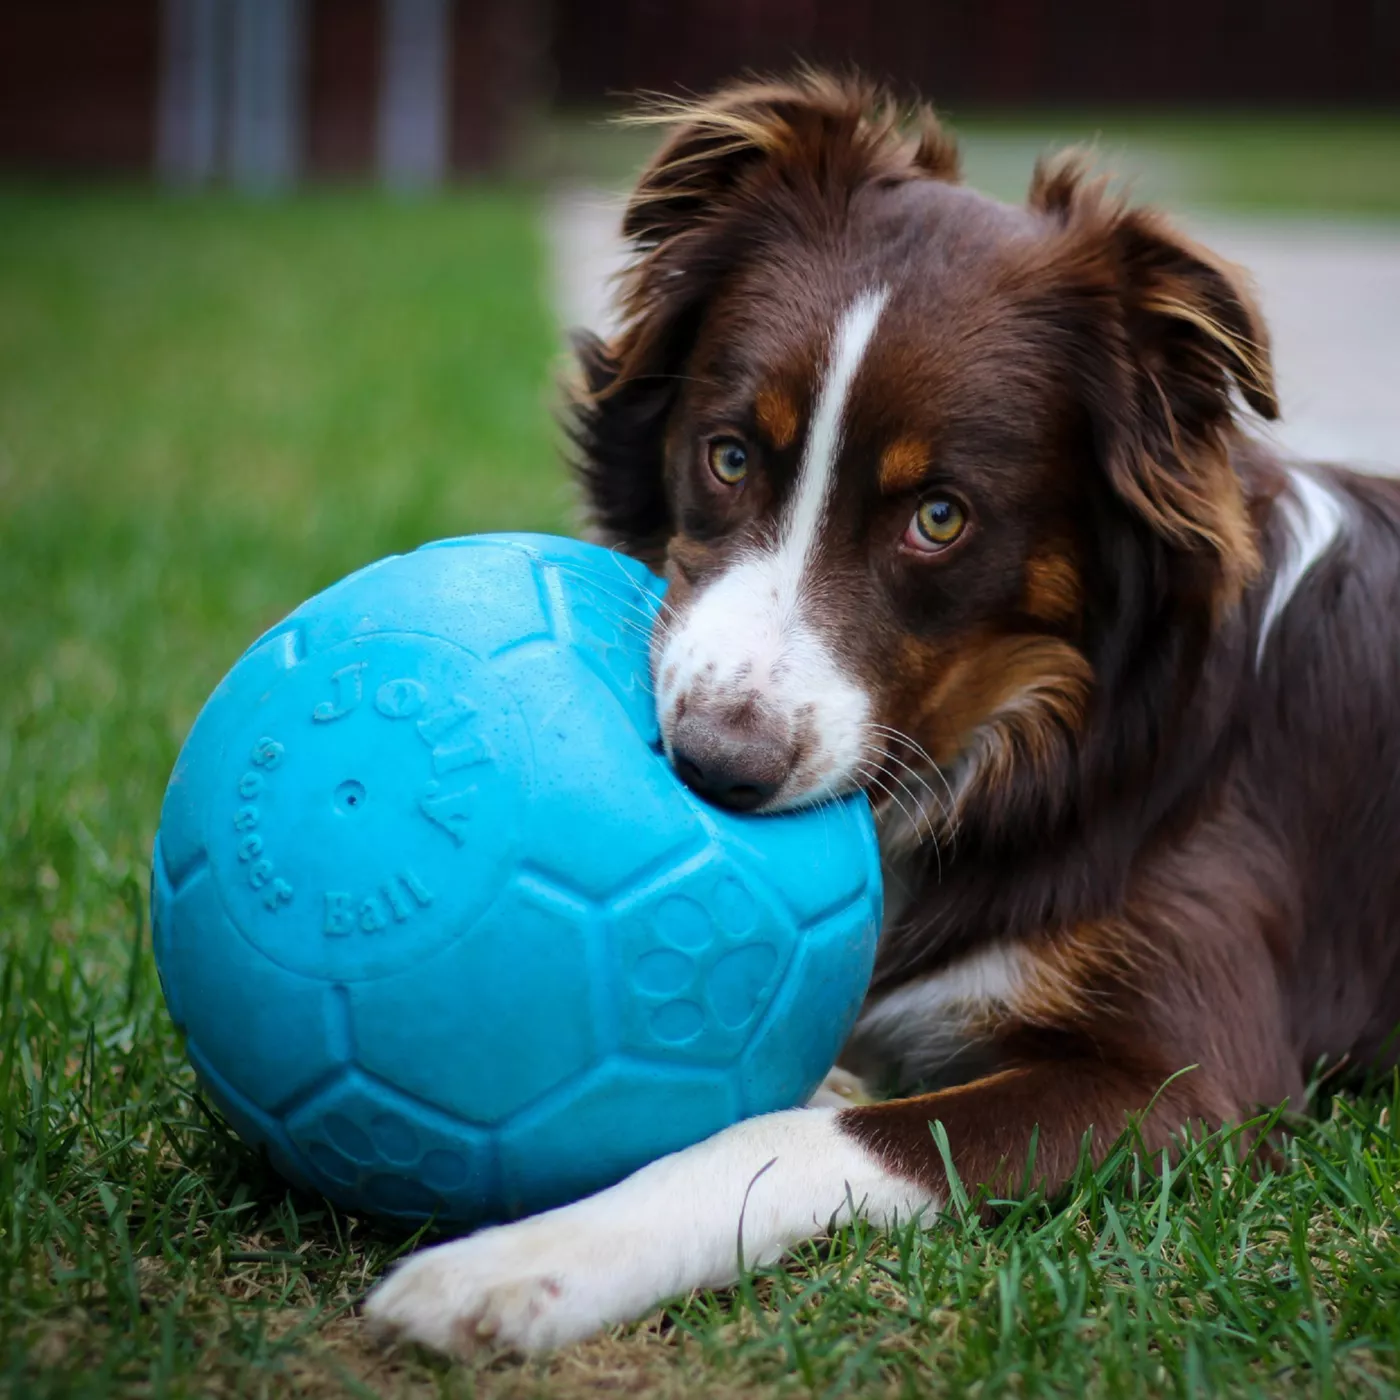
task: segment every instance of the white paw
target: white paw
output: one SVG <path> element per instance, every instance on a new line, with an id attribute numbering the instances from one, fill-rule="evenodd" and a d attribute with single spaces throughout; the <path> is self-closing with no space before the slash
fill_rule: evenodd
<path id="1" fill-rule="evenodd" d="M 583 1338 L 604 1327 L 640 1317 L 670 1297 L 731 1282 L 737 1277 L 741 1228 L 744 1260 L 751 1264 L 775 1260 L 794 1243 L 821 1233 L 828 1222 L 859 1208 L 876 1220 L 907 1219 L 931 1202 L 926 1193 L 888 1170 L 842 1130 L 833 1107 L 790 1110 L 745 1120 L 694 1146 L 655 1161 L 602 1193 L 541 1215 L 421 1252 L 403 1263 L 371 1293 L 365 1315 L 378 1330 L 461 1356 L 491 1345 L 523 1352 L 542 1352 Z"/>
<path id="2" fill-rule="evenodd" d="M 379 1332 L 416 1342 L 462 1357 L 489 1345 L 524 1352 L 545 1351 L 585 1337 L 611 1321 L 601 1307 L 606 1259 L 596 1251 L 589 1256 L 559 1231 L 562 1221 L 542 1229 L 546 1217 L 485 1230 L 471 1237 L 420 1252 L 399 1265 L 368 1297 L 363 1311 Z"/>

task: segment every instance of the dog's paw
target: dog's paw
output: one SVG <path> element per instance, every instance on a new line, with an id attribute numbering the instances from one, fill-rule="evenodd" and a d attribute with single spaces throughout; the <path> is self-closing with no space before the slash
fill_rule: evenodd
<path id="1" fill-rule="evenodd" d="M 798 1109 L 747 1119 L 690 1148 L 659 1159 L 603 1192 L 567 1206 L 422 1252 L 400 1265 L 368 1298 L 364 1312 L 376 1329 L 461 1356 L 490 1345 L 528 1353 L 545 1351 L 586 1337 L 607 1326 L 637 1319 L 669 1298 L 734 1281 L 742 1258 L 751 1265 L 775 1260 L 794 1243 L 821 1233 L 827 1223 L 856 1207 L 878 1219 L 906 1219 L 929 1202 L 917 1188 L 893 1174 L 842 1131 L 834 1108 Z"/>
<path id="2" fill-rule="evenodd" d="M 610 1321 L 602 1307 L 607 1292 L 606 1257 L 579 1247 L 581 1242 L 540 1227 L 542 1220 L 532 1220 L 486 1230 L 471 1237 L 427 1250 L 406 1259 L 369 1295 L 363 1311 L 379 1334 L 413 1341 L 462 1358 L 488 1346 L 526 1353 L 546 1351 L 590 1335 Z"/>

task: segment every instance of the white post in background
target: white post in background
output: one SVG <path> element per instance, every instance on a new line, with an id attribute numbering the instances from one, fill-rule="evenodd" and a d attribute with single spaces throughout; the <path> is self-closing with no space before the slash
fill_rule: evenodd
<path id="1" fill-rule="evenodd" d="M 384 0 L 382 75 L 378 117 L 378 151 L 381 176 L 392 187 L 404 190 L 429 188 L 442 183 L 448 168 L 448 79 L 451 0 Z"/>
<path id="2" fill-rule="evenodd" d="M 158 127 L 158 167 L 161 177 L 169 183 L 191 187 L 207 184 L 217 174 L 224 86 L 221 54 L 225 38 L 221 0 L 164 0 L 162 18 L 162 62 Z"/>
<path id="3" fill-rule="evenodd" d="M 230 0 L 232 68 L 228 133 L 228 173 L 234 185 L 256 192 L 270 192 L 291 186 L 299 174 L 301 158 L 304 27 L 304 0 Z"/>

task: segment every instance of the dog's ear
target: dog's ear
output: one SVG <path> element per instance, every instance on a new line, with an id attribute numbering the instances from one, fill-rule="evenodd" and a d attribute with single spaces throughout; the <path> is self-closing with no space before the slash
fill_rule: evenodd
<path id="1" fill-rule="evenodd" d="M 595 529 L 604 540 L 656 564 L 673 529 L 663 470 L 666 429 L 704 308 L 723 278 L 784 219 L 844 202 L 851 189 L 871 179 L 957 178 L 957 148 L 927 107 L 913 113 L 912 134 L 895 103 L 869 83 L 803 71 L 790 81 L 738 83 L 697 102 L 654 105 L 630 120 L 671 128 L 664 144 L 642 172 L 621 223 L 633 257 L 618 286 L 621 332 L 608 344 L 586 334 L 574 342 L 582 373 L 573 395 L 570 430 Z"/>
<path id="2" fill-rule="evenodd" d="M 1121 498 L 1163 539 L 1177 548 L 1216 556 L 1223 597 L 1232 599 L 1258 566 L 1257 547 L 1229 450 L 1237 428 L 1235 394 L 1265 419 L 1278 417 L 1267 329 L 1243 273 L 1183 235 L 1153 209 L 1128 208 L 1106 193 L 1103 181 L 1086 179 L 1083 160 L 1075 157 L 1038 167 L 1031 191 L 1031 206 L 1059 219 L 1095 260 L 1101 285 L 1099 305 L 1107 304 L 1107 325 L 1097 329 L 1110 354 L 1096 364 L 1086 391 L 1109 479 Z"/>
<path id="3" fill-rule="evenodd" d="M 648 374 L 634 343 L 625 372 L 619 343 L 609 344 L 591 332 L 575 331 L 571 339 L 580 374 L 568 387 L 567 434 L 573 446 L 573 467 L 583 489 L 592 533 L 600 543 L 620 548 L 659 571 L 674 526 L 663 473 L 666 422 L 675 394 L 674 374 L 666 374 L 662 348 L 656 347 L 656 372 Z"/>

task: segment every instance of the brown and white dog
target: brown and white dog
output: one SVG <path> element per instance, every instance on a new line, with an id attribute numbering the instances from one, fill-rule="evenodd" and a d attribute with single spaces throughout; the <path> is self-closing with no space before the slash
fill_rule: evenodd
<path id="1" fill-rule="evenodd" d="M 1392 483 L 1282 462 L 1241 430 L 1237 399 L 1267 419 L 1277 416 L 1266 330 L 1241 275 L 1149 211 L 1125 207 L 1071 160 L 1039 167 L 1025 207 L 1005 206 L 959 185 L 957 149 L 926 109 L 907 136 L 887 102 L 861 84 L 805 74 L 790 83 L 741 85 L 671 114 L 677 126 L 633 193 L 623 227 L 635 253 L 615 342 L 583 341 L 585 384 L 576 421 L 583 479 L 601 536 L 667 572 L 670 604 L 653 656 L 666 749 L 685 780 L 720 803 L 770 812 L 864 786 L 884 819 L 890 905 L 872 990 L 842 1064 L 898 1098 L 862 1106 L 814 1105 L 743 1122 L 582 1202 L 416 1255 L 371 1296 L 369 1316 L 408 1337 L 458 1352 L 488 1341 L 530 1351 L 574 1340 L 692 1288 L 732 1281 L 739 1261 L 764 1262 L 856 1212 L 881 1222 L 941 1208 L 947 1180 L 929 1124 L 941 1121 L 963 1182 L 1017 1190 L 1036 1129 L 1035 1179 L 1052 1191 L 1075 1166 L 1086 1130 L 1102 1151 L 1135 1113 L 1154 1152 L 1187 1122 L 1225 1123 L 1302 1095 L 1317 1060 L 1391 1063 L 1400 988 L 1400 491 Z"/>

